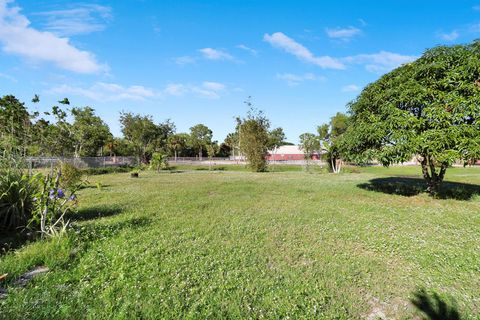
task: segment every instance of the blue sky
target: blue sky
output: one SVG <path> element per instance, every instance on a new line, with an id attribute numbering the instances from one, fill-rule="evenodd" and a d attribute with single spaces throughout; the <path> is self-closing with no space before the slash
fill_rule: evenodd
<path id="1" fill-rule="evenodd" d="M 289 141 L 296 142 L 301 132 L 315 132 L 316 126 L 326 121 L 338 111 L 346 111 L 345 105 L 356 96 L 364 86 L 395 67 L 418 57 L 425 49 L 441 44 L 467 43 L 480 37 L 480 1 L 264 1 L 232 0 L 226 1 L 134 0 L 89 2 L 55 1 L 0 0 L 0 94 L 14 94 L 35 110 L 46 111 L 58 100 L 68 96 L 73 106 L 92 106 L 108 124 L 115 135 L 120 136 L 119 115 L 120 110 L 152 115 L 158 123 L 168 118 L 174 121 L 179 132 L 185 132 L 196 123 L 204 123 L 213 130 L 215 139 L 222 141 L 228 132 L 234 131 L 234 116 L 246 114 L 244 102 L 247 96 L 252 96 L 255 106 L 265 111 L 274 127 L 283 126 Z M 41 98 L 41 104 L 33 106 L 29 102 L 36 92 Z"/>

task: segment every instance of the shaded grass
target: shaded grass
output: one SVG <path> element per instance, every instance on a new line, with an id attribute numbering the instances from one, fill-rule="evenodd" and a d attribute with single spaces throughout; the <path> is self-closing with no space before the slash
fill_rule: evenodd
<path id="1" fill-rule="evenodd" d="M 406 319 L 423 316 L 409 300 L 419 287 L 456 301 L 458 312 L 465 318 L 475 318 L 480 311 L 479 289 L 480 243 L 478 237 L 480 222 L 480 203 L 475 196 L 466 202 L 453 199 L 435 200 L 422 193 L 407 197 L 381 192 L 373 192 L 356 186 L 370 181 L 396 176 L 418 177 L 419 168 L 362 168 L 359 174 L 331 174 L 292 172 L 251 173 L 190 171 L 177 174 L 142 172 L 139 179 L 130 179 L 128 173 L 98 176 L 92 182 L 111 186 L 102 190 L 91 188 L 80 190 L 82 218 L 75 222 L 75 231 L 65 238 L 33 243 L 0 259 L 0 273 L 10 273 L 7 283 L 11 292 L 6 300 L 0 300 L 0 317 L 11 319 L 38 318 L 48 319 L 79 318 L 101 319 L 106 318 L 310 318 L 347 319 L 366 318 L 377 309 L 390 318 Z M 10 288 L 12 279 L 36 265 L 47 265 L 52 271 L 36 279 L 25 289 Z M 446 179 L 460 183 L 480 184 L 480 171 L 475 169 L 449 169 Z"/>
<path id="2" fill-rule="evenodd" d="M 460 314 L 457 309 L 455 303 L 441 297 L 436 293 L 431 294 L 427 293 L 423 288 L 414 293 L 414 298 L 412 298 L 412 302 L 414 306 L 424 314 L 425 319 L 432 320 L 460 320 L 461 318 Z"/>
<path id="3" fill-rule="evenodd" d="M 251 172 L 251 170 L 248 166 L 241 164 L 213 164 L 211 167 L 207 164 L 200 165 L 186 164 L 178 164 L 171 162 L 169 170 L 176 171 L 222 171 L 245 172 Z M 267 171 L 270 172 L 303 172 L 307 171 L 306 167 L 302 165 L 271 164 L 269 164 Z M 326 173 L 328 169 L 324 166 L 310 164 L 309 171 L 313 173 Z"/>
<path id="4" fill-rule="evenodd" d="M 384 178 L 377 178 L 369 180 L 368 182 L 359 184 L 358 187 L 367 190 L 380 192 L 404 196 L 414 196 L 426 192 L 426 188 L 427 186 L 425 180 L 420 178 L 402 177 L 388 177 Z M 480 195 L 480 185 L 469 184 L 456 182 L 443 182 L 435 198 L 444 199 L 469 200 L 476 196 Z"/>

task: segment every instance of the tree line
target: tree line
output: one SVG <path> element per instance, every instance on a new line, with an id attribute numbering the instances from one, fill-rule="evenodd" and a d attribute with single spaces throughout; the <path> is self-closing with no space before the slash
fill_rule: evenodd
<path id="1" fill-rule="evenodd" d="M 175 124 L 169 119 L 159 123 L 155 123 L 152 116 L 125 112 L 121 112 L 119 118 L 123 137 L 114 137 L 106 123 L 97 115 L 92 107 L 71 107 L 68 98 L 61 100 L 47 112 L 30 112 L 25 104 L 12 95 L 7 95 L 0 98 L 0 151 L 18 154 L 23 157 L 30 156 L 92 157 L 97 156 L 136 156 L 140 162 L 149 163 L 154 153 L 160 153 L 167 156 L 176 157 L 197 157 L 201 160 L 205 157 L 227 157 L 231 155 L 239 155 L 249 145 L 248 138 L 243 137 L 243 144 L 241 136 L 247 134 L 247 129 L 242 133 L 242 120 L 237 118 L 235 131 L 227 135 L 224 141 L 220 143 L 214 140 L 212 130 L 203 124 L 197 124 L 191 127 L 189 132 L 177 132 Z M 287 144 L 283 129 L 279 127 L 270 130 L 265 126 L 265 143 L 262 147 L 265 155 L 267 149 Z M 40 102 L 39 96 L 35 95 L 31 102 L 35 104 Z M 262 128 L 268 123 L 264 122 Z"/>

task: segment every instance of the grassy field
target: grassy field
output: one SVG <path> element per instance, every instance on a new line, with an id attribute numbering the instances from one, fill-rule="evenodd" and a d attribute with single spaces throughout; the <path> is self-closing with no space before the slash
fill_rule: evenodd
<path id="1" fill-rule="evenodd" d="M 384 316 L 390 319 L 421 319 L 422 313 L 411 302 L 417 292 L 417 299 L 432 297 L 444 301 L 467 319 L 479 319 L 480 308 L 480 168 L 457 168 L 447 171 L 447 189 L 435 200 L 420 192 L 419 167 L 363 168 L 337 175 L 286 169 L 265 173 L 252 173 L 227 170 L 207 171 L 180 167 L 171 173 L 142 172 L 139 179 L 132 179 L 125 173 L 89 177 L 91 186 L 80 192 L 80 212 L 73 218 L 75 230 L 68 237 L 26 244 L 16 251 L 0 256 L 0 274 L 9 273 L 6 283 L 9 293 L 6 299 L 0 299 L 0 318 L 7 319 L 86 319 L 235 318 L 270 318 L 372 319 Z M 51 271 L 35 278 L 24 288 L 14 287 L 14 279 L 35 266 L 46 265 Z"/>

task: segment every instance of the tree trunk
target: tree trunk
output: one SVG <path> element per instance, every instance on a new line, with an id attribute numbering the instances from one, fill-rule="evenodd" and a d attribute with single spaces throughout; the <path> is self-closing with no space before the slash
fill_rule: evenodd
<path id="1" fill-rule="evenodd" d="M 175 162 L 177 162 L 177 150 L 174 151 Z"/>
<path id="2" fill-rule="evenodd" d="M 427 191 L 430 195 L 435 196 L 438 194 L 440 186 L 443 181 L 447 168 L 447 164 L 442 163 L 438 172 L 433 161 L 430 156 L 423 156 L 421 163 L 422 173 L 427 185 Z"/>
<path id="3" fill-rule="evenodd" d="M 340 173 L 341 169 L 342 161 L 341 159 L 336 159 L 335 164 L 336 162 L 336 173 Z"/>
<path id="4" fill-rule="evenodd" d="M 333 157 L 330 160 L 330 164 L 332 168 L 332 172 L 335 173 L 339 173 L 341 168 L 341 160 L 337 158 Z"/>

